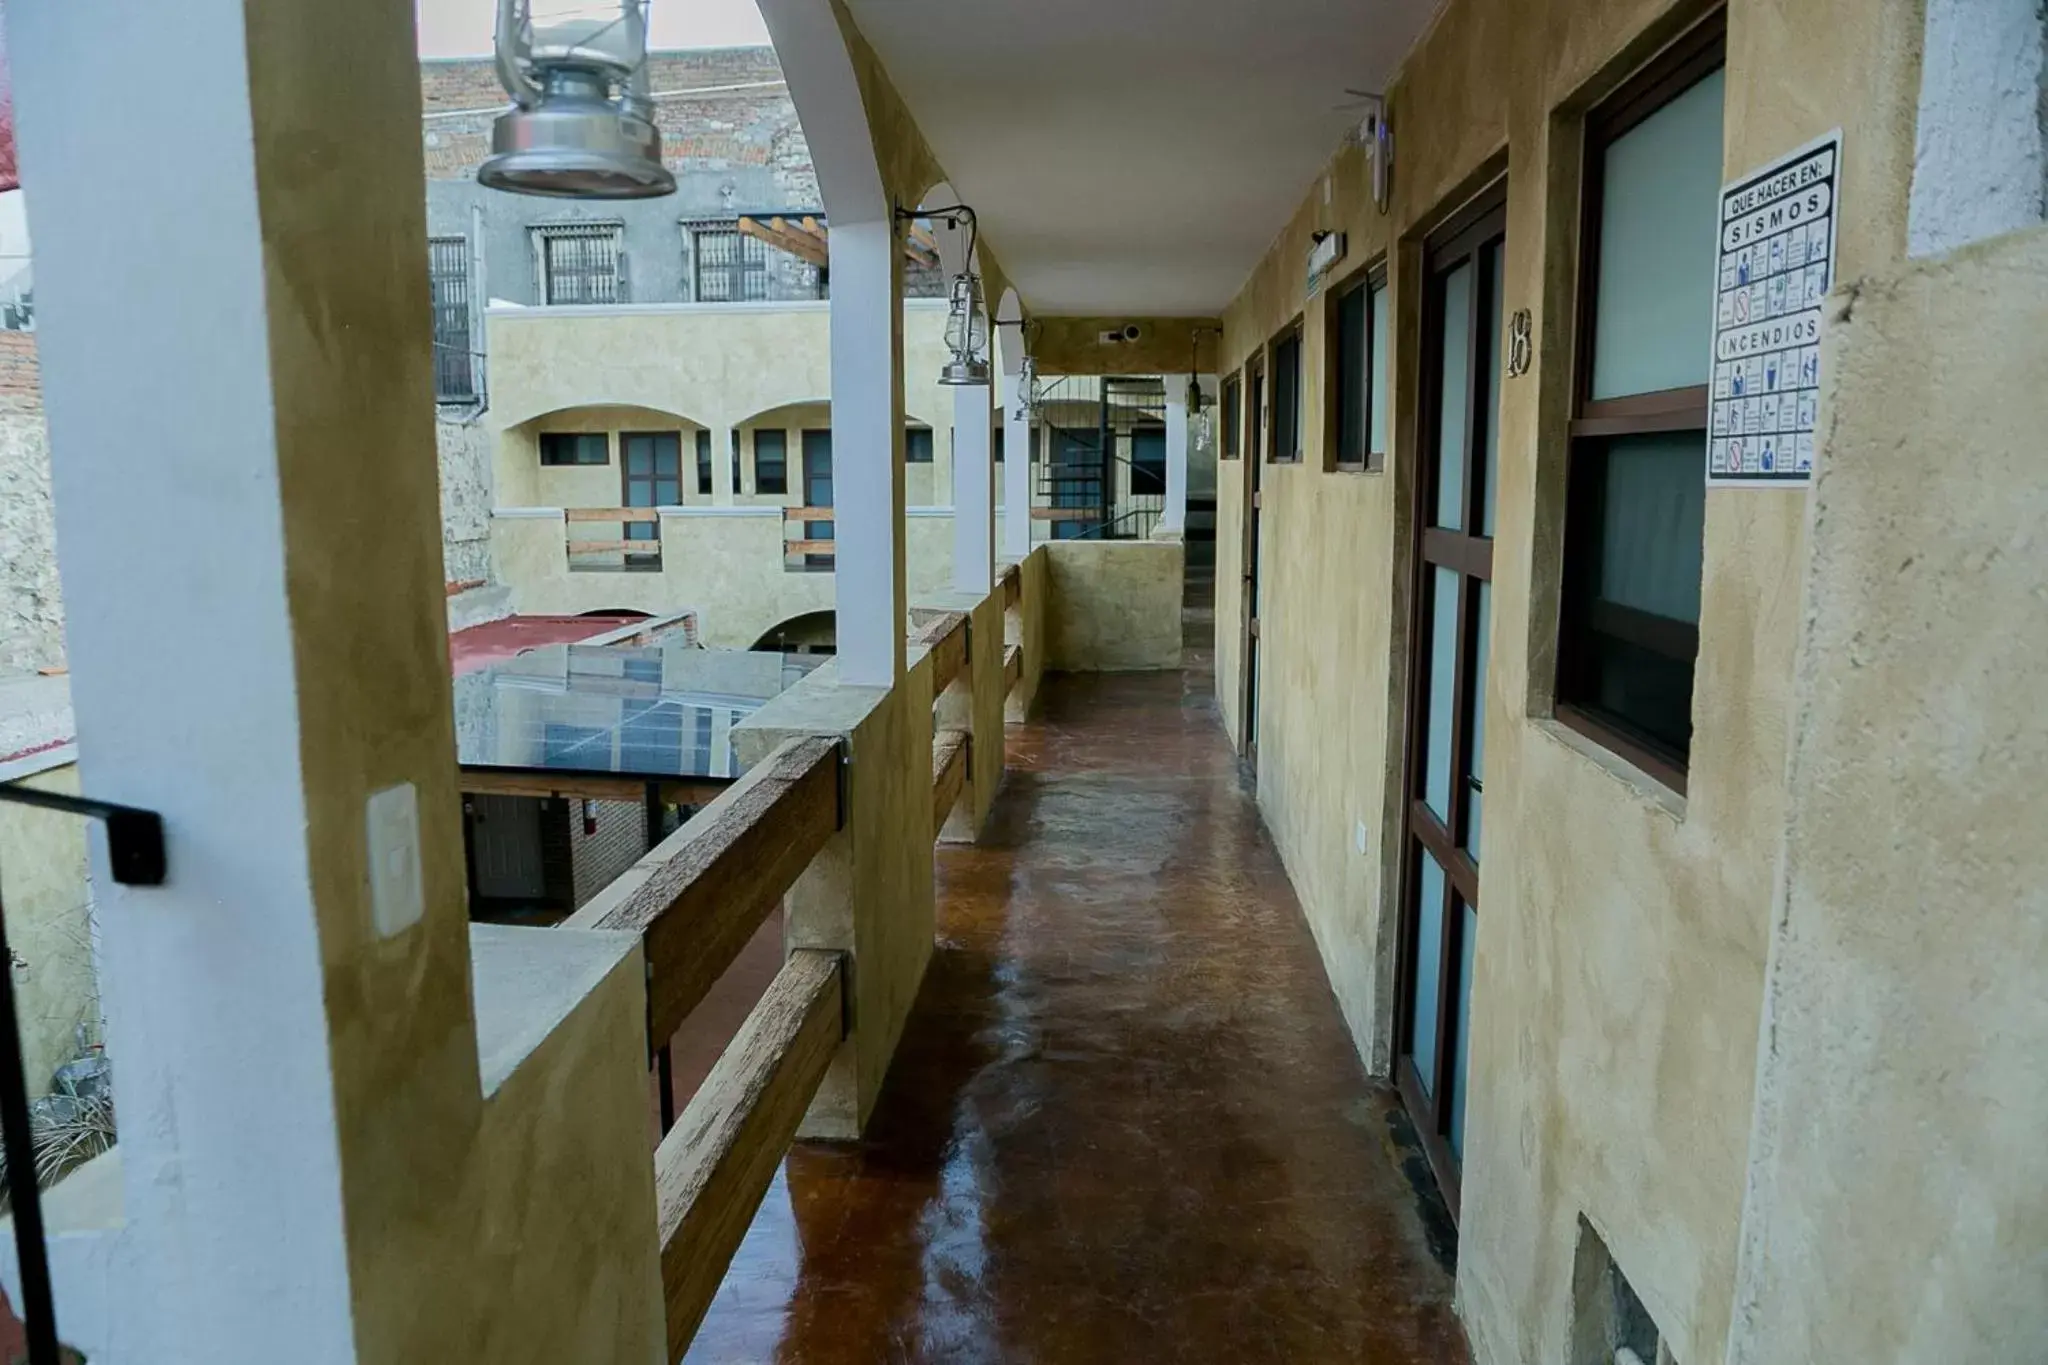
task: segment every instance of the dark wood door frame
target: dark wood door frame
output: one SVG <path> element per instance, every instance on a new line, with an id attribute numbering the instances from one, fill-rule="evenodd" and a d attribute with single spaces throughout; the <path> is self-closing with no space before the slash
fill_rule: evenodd
<path id="1" fill-rule="evenodd" d="M 1479 196 L 1424 242 L 1424 296 L 1417 405 L 1419 465 L 1413 488 L 1407 714 L 1405 720 L 1395 1035 L 1396 1080 L 1454 1220 L 1460 1205 L 1460 1171 L 1449 1140 L 1457 1042 L 1457 983 L 1463 947 L 1465 908 L 1480 913 L 1479 868 L 1465 848 L 1476 781 L 1467 782 L 1472 741 L 1468 719 L 1484 696 L 1475 697 L 1479 583 L 1492 581 L 1493 544 L 1483 524 L 1485 443 L 1498 412 L 1487 410 L 1490 329 L 1499 329 L 1500 300 L 1494 297 L 1486 249 L 1504 250 L 1507 189 L 1504 181 Z M 1445 281 L 1462 264 L 1473 271 L 1466 362 L 1467 377 L 1460 531 L 1433 526 L 1439 489 Z M 1425 800 L 1432 613 L 1439 567 L 1457 573 L 1448 820 L 1440 820 Z M 1416 1065 L 1414 1043 L 1423 851 L 1444 870 L 1437 963 L 1433 1074 L 1425 1082 Z"/>
<path id="2" fill-rule="evenodd" d="M 1238 687 L 1241 753 L 1256 767 L 1257 733 L 1259 626 L 1259 567 L 1263 471 L 1266 447 L 1265 428 L 1267 401 L 1266 387 L 1267 364 L 1262 350 L 1247 361 L 1241 404 L 1245 428 L 1241 442 L 1244 488 L 1241 536 L 1241 643 Z"/>

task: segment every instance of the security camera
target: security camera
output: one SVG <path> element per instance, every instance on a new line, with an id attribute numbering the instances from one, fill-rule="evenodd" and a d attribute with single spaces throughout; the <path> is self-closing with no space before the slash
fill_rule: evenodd
<path id="1" fill-rule="evenodd" d="M 1142 329 L 1136 324 L 1126 324 L 1122 327 L 1105 330 L 1099 334 L 1099 340 L 1104 344 L 1126 344 L 1135 342 L 1142 336 Z"/>

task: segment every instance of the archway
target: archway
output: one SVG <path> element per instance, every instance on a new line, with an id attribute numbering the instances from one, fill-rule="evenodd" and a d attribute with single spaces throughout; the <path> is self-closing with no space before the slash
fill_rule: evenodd
<path id="1" fill-rule="evenodd" d="M 804 613 L 787 619 L 764 633 L 750 648 L 757 650 L 784 653 L 829 655 L 836 652 L 836 617 L 834 611 L 823 610 Z"/>

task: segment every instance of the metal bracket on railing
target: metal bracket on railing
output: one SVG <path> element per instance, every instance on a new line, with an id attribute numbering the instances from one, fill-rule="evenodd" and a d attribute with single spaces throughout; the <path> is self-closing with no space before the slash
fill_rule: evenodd
<path id="1" fill-rule="evenodd" d="M 166 874 L 162 819 L 156 812 L 111 803 L 8 784 L 0 786 L 0 801 L 48 809 L 102 821 L 106 828 L 111 874 L 115 882 L 126 885 L 161 886 Z"/>
<path id="2" fill-rule="evenodd" d="M 850 803 L 850 794 L 852 753 L 849 740 L 841 736 L 836 742 L 837 758 L 837 791 L 836 830 L 845 831 Z"/>
<path id="3" fill-rule="evenodd" d="M 12 950 L 7 941 L 4 905 L 0 905 L 0 1147 L 6 1158 L 6 1187 L 13 1217 L 22 1295 L 19 1309 L 26 1336 L 29 1365 L 60 1365 L 60 1354 L 22 1048 L 13 989 Z M 107 802 L 0 783 L 0 801 L 101 820 L 106 826 L 112 878 L 123 885 L 162 885 L 166 872 L 162 820 L 157 813 Z"/>

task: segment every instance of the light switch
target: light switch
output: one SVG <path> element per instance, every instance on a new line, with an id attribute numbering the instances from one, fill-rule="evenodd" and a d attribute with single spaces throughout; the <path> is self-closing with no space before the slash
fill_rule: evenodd
<path id="1" fill-rule="evenodd" d="M 388 938 L 407 930 L 422 919 L 424 906 L 416 788 L 408 782 L 373 793 L 366 804 L 366 838 L 373 924 L 379 937 Z"/>

